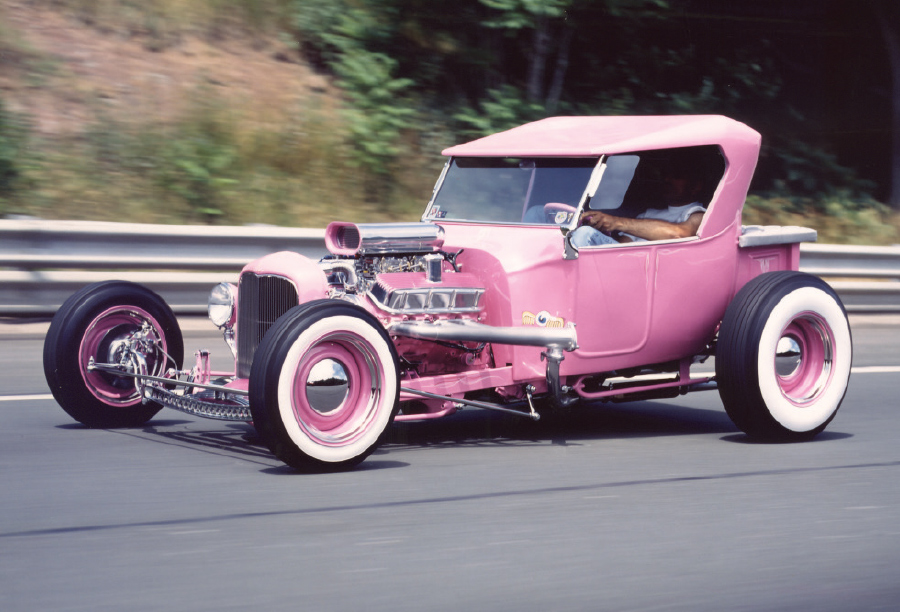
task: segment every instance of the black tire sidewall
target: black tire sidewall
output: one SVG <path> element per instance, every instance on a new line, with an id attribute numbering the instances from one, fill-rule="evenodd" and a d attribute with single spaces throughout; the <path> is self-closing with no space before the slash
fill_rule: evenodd
<path id="1" fill-rule="evenodd" d="M 78 362 L 80 346 L 88 325 L 104 310 L 118 306 L 133 306 L 143 309 L 155 319 L 164 333 L 168 353 L 175 362 L 175 367 L 182 368 L 184 350 L 183 339 L 177 320 L 171 309 L 160 296 L 144 286 L 126 281 L 106 281 L 88 286 L 71 296 L 59 309 L 51 322 L 44 344 L 43 359 L 45 376 L 55 399 L 68 414 L 86 426 L 103 428 L 137 426 L 145 422 L 160 410 L 161 406 L 152 402 L 127 407 L 111 406 L 97 399 L 89 390 L 82 376 Z"/>

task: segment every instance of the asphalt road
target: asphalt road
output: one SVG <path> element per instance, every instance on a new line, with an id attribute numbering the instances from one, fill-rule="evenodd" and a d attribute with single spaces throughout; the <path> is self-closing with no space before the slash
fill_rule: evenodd
<path id="1" fill-rule="evenodd" d="M 50 399 L 41 372 L 39 331 L 0 326 L 0 610 L 288 610 L 616 610 L 900 610 L 900 449 L 896 441 L 900 425 L 900 325 L 854 322 L 855 369 L 844 405 L 826 432 L 812 442 L 800 444 L 751 444 L 728 420 L 714 391 L 666 401 L 596 406 L 563 422 L 533 423 L 472 409 L 438 422 L 395 425 L 391 441 L 354 472 L 328 475 L 296 475 L 255 444 L 250 426 L 200 420 L 166 409 L 145 427 L 131 430 L 88 430 L 75 423 Z M 226 350 L 207 336 L 189 331 L 185 346 Z"/>

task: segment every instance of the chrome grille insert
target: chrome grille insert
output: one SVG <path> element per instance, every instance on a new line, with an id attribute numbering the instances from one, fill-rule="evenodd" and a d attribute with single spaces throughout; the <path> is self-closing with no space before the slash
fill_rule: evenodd
<path id="1" fill-rule="evenodd" d="M 238 354 L 237 363 L 237 377 L 242 378 L 249 378 L 253 358 L 260 341 L 278 318 L 299 303 L 297 290 L 291 281 L 282 277 L 245 272 L 241 277 L 239 285 L 237 337 Z"/>

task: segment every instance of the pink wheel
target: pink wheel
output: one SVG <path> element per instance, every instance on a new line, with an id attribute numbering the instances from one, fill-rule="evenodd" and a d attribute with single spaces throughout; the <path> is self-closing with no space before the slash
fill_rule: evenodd
<path id="1" fill-rule="evenodd" d="M 146 366 L 147 374 L 161 376 L 166 370 L 167 345 L 162 327 L 151 314 L 139 307 L 127 306 L 113 306 L 97 315 L 86 327 L 79 349 L 78 360 L 81 376 L 89 392 L 100 401 L 111 406 L 134 406 L 142 401 L 137 391 L 134 379 L 116 376 L 108 373 L 89 370 L 89 362 L 122 364 L 131 369 L 136 369 L 136 364 L 124 364 L 127 343 L 134 341 L 136 334 L 140 333 L 146 336 L 140 353 Z M 149 326 L 144 332 L 144 323 Z"/>
<path id="2" fill-rule="evenodd" d="M 339 469 L 356 465 L 375 449 L 397 412 L 399 385 L 394 347 L 381 325 L 365 311 L 349 304 L 331 301 L 320 301 L 295 308 L 282 317 L 267 335 L 257 351 L 251 371 L 250 398 L 254 422 L 264 442 L 284 462 L 299 469 Z"/>
<path id="3" fill-rule="evenodd" d="M 816 401 L 820 394 L 827 388 L 833 371 L 834 349 L 835 344 L 834 335 L 826 320 L 816 313 L 802 313 L 783 330 L 777 343 L 774 362 L 775 376 L 780 392 L 793 405 L 801 407 Z"/>
<path id="4" fill-rule="evenodd" d="M 737 425 L 750 435 L 766 438 L 801 439 L 812 437 L 822 431 L 835 416 L 847 389 L 852 357 L 852 343 L 847 315 L 838 297 L 828 285 L 816 277 L 796 272 L 777 272 L 759 276 L 742 288 L 728 309 L 720 329 L 716 355 L 716 371 L 720 394 L 728 414 Z"/>
<path id="5" fill-rule="evenodd" d="M 169 367 L 180 368 L 183 357 L 183 341 L 177 321 L 171 310 L 159 296 L 145 287 L 124 281 L 110 281 L 88 286 L 68 299 L 54 317 L 44 343 L 44 368 L 47 381 L 56 400 L 67 413 L 80 422 L 91 427 L 118 427 L 139 425 L 150 419 L 162 407 L 153 403 L 143 403 L 134 378 L 89 369 L 90 362 L 117 365 L 127 372 L 161 376 Z"/>

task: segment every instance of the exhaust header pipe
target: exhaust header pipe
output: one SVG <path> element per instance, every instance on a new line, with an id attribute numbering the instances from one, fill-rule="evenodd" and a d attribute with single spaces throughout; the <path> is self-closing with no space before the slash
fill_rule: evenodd
<path id="1" fill-rule="evenodd" d="M 510 345 L 533 346 L 570 351 L 577 349 L 577 339 L 575 327 L 552 328 L 540 327 L 496 327 L 469 321 L 451 320 L 432 323 L 417 321 L 400 322 L 390 326 L 389 333 L 402 336 L 430 340 L 469 342 L 485 342 Z"/>

